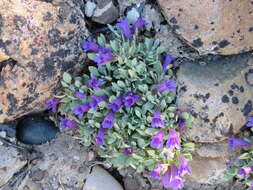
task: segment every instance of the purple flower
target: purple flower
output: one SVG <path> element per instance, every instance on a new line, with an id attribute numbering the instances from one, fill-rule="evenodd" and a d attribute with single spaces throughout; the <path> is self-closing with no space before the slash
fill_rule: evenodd
<path id="1" fill-rule="evenodd" d="M 185 131 L 185 120 L 183 119 L 179 119 L 178 124 L 180 134 L 181 133 Z"/>
<path id="2" fill-rule="evenodd" d="M 162 84 L 158 85 L 157 89 L 156 87 L 156 92 L 172 91 L 176 91 L 176 82 L 172 80 L 168 80 L 166 79 Z"/>
<path id="3" fill-rule="evenodd" d="M 97 76 L 93 76 L 92 75 L 91 80 L 88 81 L 88 86 L 94 90 L 99 90 L 100 88 L 98 87 L 104 83 L 104 82 L 96 77 Z"/>
<path id="4" fill-rule="evenodd" d="M 171 189 L 175 190 L 183 188 L 184 184 L 184 180 L 178 175 L 178 170 L 176 166 L 174 165 L 171 166 L 167 169 L 169 170 L 167 170 L 162 178 L 162 185 L 166 188 L 173 188 Z"/>
<path id="5" fill-rule="evenodd" d="M 161 117 L 161 113 L 160 110 L 156 110 L 153 115 L 152 120 L 151 126 L 154 127 L 164 127 L 165 124 Z"/>
<path id="6" fill-rule="evenodd" d="M 118 97 L 115 101 L 110 104 L 109 107 L 111 109 L 115 112 L 117 112 L 119 110 L 122 103 L 122 97 Z"/>
<path id="7" fill-rule="evenodd" d="M 73 129 L 71 130 L 76 130 L 78 128 L 77 124 L 73 121 L 65 117 L 66 118 L 60 118 L 61 122 L 61 130 L 65 129 L 66 128 Z"/>
<path id="8" fill-rule="evenodd" d="M 91 51 L 93 51 L 97 53 L 101 50 L 101 47 L 97 44 L 93 42 L 91 37 L 89 37 L 86 42 L 85 41 L 82 45 L 84 52 Z"/>
<path id="9" fill-rule="evenodd" d="M 126 156 L 127 155 L 128 156 L 132 154 L 133 152 L 133 148 L 131 147 L 127 147 L 123 149 L 123 150 Z"/>
<path id="10" fill-rule="evenodd" d="M 126 108 L 128 108 L 135 104 L 137 102 L 141 99 L 141 96 L 137 94 L 135 94 L 131 91 L 127 92 L 124 96 L 123 94 L 123 100 L 122 100 Z"/>
<path id="11" fill-rule="evenodd" d="M 137 29 L 147 25 L 148 23 L 143 19 L 139 17 L 135 23 L 131 28 L 132 35 L 133 34 L 134 34 Z"/>
<path id="12" fill-rule="evenodd" d="M 95 140 L 96 138 L 96 142 L 99 146 L 103 146 L 104 144 L 104 137 L 106 133 L 107 129 L 101 128 L 100 128 L 97 135 L 96 134 Z"/>
<path id="13" fill-rule="evenodd" d="M 97 109 L 99 103 L 103 101 L 107 101 L 107 98 L 103 96 L 91 96 L 91 100 L 89 104 L 90 107 L 94 109 Z"/>
<path id="14" fill-rule="evenodd" d="M 253 125 L 253 117 L 249 117 L 247 118 L 248 122 L 246 125 L 248 127 L 252 127 Z"/>
<path id="15" fill-rule="evenodd" d="M 239 174 L 243 175 L 245 179 L 246 178 L 247 178 L 249 174 L 253 171 L 253 166 L 242 166 L 244 167 L 240 167 L 238 170 Z"/>
<path id="16" fill-rule="evenodd" d="M 232 137 L 231 136 L 228 140 L 228 147 L 229 147 L 228 149 L 230 150 L 235 147 L 239 146 L 240 147 L 248 147 L 252 145 L 252 144 L 247 141 L 243 140 L 244 139 L 239 139 Z"/>
<path id="17" fill-rule="evenodd" d="M 82 117 L 84 113 L 89 111 L 90 107 L 89 104 L 79 104 L 75 106 L 73 110 L 73 113 L 78 116 L 81 117 Z"/>
<path id="18" fill-rule="evenodd" d="M 58 103 L 63 99 L 59 98 L 53 98 L 53 99 L 46 101 L 47 110 L 48 109 L 52 109 L 53 112 L 56 112 L 57 107 Z"/>
<path id="19" fill-rule="evenodd" d="M 163 167 L 163 165 L 161 164 L 157 164 L 156 166 L 149 174 L 150 177 L 156 179 L 161 179 L 161 174 Z"/>
<path id="20" fill-rule="evenodd" d="M 101 66 L 107 63 L 108 62 L 110 62 L 114 60 L 115 58 L 115 56 L 114 56 L 109 48 L 103 48 L 100 52 L 99 50 L 99 55 L 96 57 L 95 57 L 94 61 L 96 62 L 98 66 Z"/>
<path id="21" fill-rule="evenodd" d="M 173 62 L 174 60 L 175 59 L 171 56 L 173 55 L 167 54 L 165 55 L 165 59 L 163 63 L 163 71 L 165 74 L 167 70 L 167 66 Z"/>
<path id="22" fill-rule="evenodd" d="M 166 145 L 166 147 L 171 149 L 173 150 L 175 148 L 180 149 L 180 138 L 177 133 L 174 129 L 170 129 L 170 131 Z"/>
<path id="23" fill-rule="evenodd" d="M 151 144 L 150 144 L 152 148 L 157 148 L 159 149 L 163 147 L 163 139 L 165 135 L 165 131 L 164 130 L 160 130 L 157 134 L 151 137 Z"/>
<path id="24" fill-rule="evenodd" d="M 107 128 L 111 129 L 113 126 L 115 122 L 115 116 L 113 111 L 109 111 L 105 118 L 104 119 L 102 125 L 103 128 Z"/>
<path id="25" fill-rule="evenodd" d="M 115 25 L 118 27 L 123 31 L 125 38 L 129 40 L 131 39 L 133 34 L 132 33 L 131 29 L 129 25 L 128 19 L 123 19 L 122 21 Z"/>
<path id="26" fill-rule="evenodd" d="M 74 96 L 79 99 L 85 100 L 85 95 L 82 93 L 77 91 L 77 92 L 74 93 Z"/>
<path id="27" fill-rule="evenodd" d="M 179 173 L 182 177 L 183 176 L 186 174 L 191 174 L 192 173 L 190 167 L 189 163 L 187 163 L 184 157 L 185 156 L 180 156 L 179 159 L 180 165 L 179 169 Z"/>

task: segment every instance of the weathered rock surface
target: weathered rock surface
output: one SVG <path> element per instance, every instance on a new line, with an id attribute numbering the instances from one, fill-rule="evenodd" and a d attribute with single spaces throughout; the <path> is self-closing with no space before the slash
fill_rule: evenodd
<path id="1" fill-rule="evenodd" d="M 218 0 L 220 1 L 209 0 L 205 1 L 185 0 L 177 1 L 179 0 L 158 0 L 158 1 L 168 22 L 174 27 L 175 31 L 185 39 L 190 45 L 198 50 L 202 54 L 235 54 L 248 51 L 253 49 L 253 3 L 249 0 L 242 1 L 238 0 Z"/>
<path id="2" fill-rule="evenodd" d="M 80 7 L 83 6 L 83 1 L 75 0 L 34 1 L 6 0 L 0 1 L 0 61 L 5 61 L 0 64 L 0 123 L 15 119 L 30 112 L 39 111 L 44 108 L 44 104 L 45 100 L 49 99 L 57 88 L 58 83 L 63 71 L 80 68 L 81 62 L 84 58 L 81 46 L 81 42 L 87 37 L 88 33 L 83 18 L 84 16 Z M 9 61 L 5 60 L 12 59 Z"/>
<path id="3" fill-rule="evenodd" d="M 49 144 L 40 145 L 36 147 L 38 152 L 42 152 L 42 158 L 36 161 L 30 172 L 23 183 L 23 186 L 33 186 L 44 189 L 57 190 L 61 188 L 64 189 L 72 189 L 81 190 L 85 179 L 89 172 L 89 169 L 85 167 L 85 161 L 87 160 L 88 154 L 83 146 L 80 145 L 78 140 L 74 140 L 73 137 L 63 134 L 61 134 L 54 140 Z"/>
<path id="4" fill-rule="evenodd" d="M 92 20 L 98 23 L 103 24 L 109 24 L 113 22 L 117 19 L 119 15 L 119 11 L 118 7 L 115 6 L 112 0 L 97 0 L 96 3 L 96 7 L 92 15 Z M 91 3 L 88 3 L 87 1 L 87 3 L 91 5 Z"/>
<path id="5" fill-rule="evenodd" d="M 190 127 L 186 131 L 186 135 L 195 141 L 205 143 L 209 142 L 212 143 L 222 141 L 233 134 L 239 132 L 240 128 L 246 123 L 246 117 L 252 112 L 253 84 L 253 58 L 249 55 L 239 55 L 219 59 L 214 61 L 200 61 L 202 64 L 206 62 L 206 65 L 200 65 L 195 62 L 187 62 L 180 67 L 177 78 L 178 78 L 178 97 L 177 101 L 180 106 L 186 106 L 191 107 L 192 113 L 196 118 Z"/>
<path id="6" fill-rule="evenodd" d="M 0 146 L 0 188 L 8 182 L 12 177 L 15 173 L 19 172 L 19 170 L 25 166 L 27 162 L 27 161 L 15 148 L 9 147 Z"/>
<path id="7" fill-rule="evenodd" d="M 119 183 L 106 171 L 102 168 L 98 166 L 93 167 L 93 168 L 91 173 L 86 180 L 86 182 L 83 190 L 123 190 L 123 189 Z"/>

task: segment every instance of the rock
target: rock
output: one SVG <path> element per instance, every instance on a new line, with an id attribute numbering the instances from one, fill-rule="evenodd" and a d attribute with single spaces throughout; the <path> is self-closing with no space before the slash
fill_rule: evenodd
<path id="1" fill-rule="evenodd" d="M 29 116 L 20 121 L 17 126 L 17 139 L 22 142 L 26 144 L 35 145 L 41 144 L 49 141 L 53 139 L 59 131 L 59 130 L 52 121 L 48 120 L 46 120 L 40 116 Z"/>
<path id="2" fill-rule="evenodd" d="M 151 6 L 150 4 L 146 4 L 143 10 L 141 15 L 143 19 L 144 18 L 148 23 L 148 25 L 146 27 L 147 30 L 155 29 L 153 30 L 157 32 L 161 30 L 161 24 L 164 20 L 160 12 L 159 11 L 158 7 Z"/>
<path id="3" fill-rule="evenodd" d="M 102 168 L 98 166 L 94 166 L 96 167 L 93 167 L 92 171 L 86 180 L 83 190 L 123 190 L 123 189 L 119 183 L 106 171 Z"/>
<path id="4" fill-rule="evenodd" d="M 27 175 L 20 185 L 19 184 L 18 190 L 43 190 L 40 184 L 33 182 L 29 177 L 29 175 Z"/>
<path id="5" fill-rule="evenodd" d="M 18 172 L 26 165 L 27 161 L 16 149 L 12 147 L 8 147 L 0 146 L 0 184 L 0 188 L 4 186 L 13 176 L 14 174 Z"/>
<path id="6" fill-rule="evenodd" d="M 84 20 L 84 16 L 80 8 L 84 6 L 83 1 L 75 0 L 34 1 L 6 0 L 0 2 L 0 58 L 1 61 L 8 60 L 0 63 L 0 123 L 6 122 L 20 117 L 26 114 L 43 110 L 45 107 L 44 102 L 53 96 L 59 85 L 59 81 L 63 72 L 68 70 L 70 72 L 75 70 L 79 70 L 85 57 L 81 47 L 81 43 L 88 35 Z"/>
<path id="7" fill-rule="evenodd" d="M 214 61 L 207 61 L 209 60 L 199 61 L 203 64 L 201 65 L 195 62 L 186 62 L 182 64 L 177 74 L 178 94 L 177 102 L 179 106 L 187 106 L 192 109 L 192 113 L 195 118 L 194 122 L 186 129 L 186 136 L 192 138 L 195 142 L 212 143 L 222 141 L 226 139 L 230 136 L 238 132 L 242 126 L 246 123 L 246 117 L 252 112 L 253 86 L 253 82 L 251 78 L 253 74 L 253 59 L 250 54 L 225 57 Z"/>
<path id="8" fill-rule="evenodd" d="M 201 144 L 196 148 L 196 152 L 199 157 L 217 158 L 222 158 L 220 157 L 226 158 L 224 157 L 229 158 L 230 154 L 230 152 L 228 150 L 228 145 L 227 141 L 223 141 L 225 142 L 215 143 L 205 143 Z"/>
<path id="9" fill-rule="evenodd" d="M 37 152 L 42 152 L 42 159 L 38 159 L 34 164 L 31 170 L 30 174 L 28 174 L 27 180 L 39 185 L 43 189 L 57 190 L 61 188 L 66 189 L 74 189 L 81 190 L 81 188 L 84 184 L 84 180 L 88 174 L 89 170 L 83 163 L 87 160 L 88 154 L 85 148 L 81 146 L 79 140 L 75 140 L 70 136 L 63 134 L 59 134 L 57 138 L 50 142 L 50 144 L 45 144 L 37 146 L 36 147 Z"/>
<path id="10" fill-rule="evenodd" d="M 112 0 L 96 0 L 97 4 L 96 8 L 92 17 L 92 20 L 98 23 L 103 24 L 109 24 L 113 22 L 117 19 L 119 15 L 119 11 L 117 7 L 114 4 Z"/>
<path id="11" fill-rule="evenodd" d="M 124 182 L 125 190 L 140 190 L 141 188 L 137 181 L 135 181 L 137 180 L 131 177 L 126 177 L 124 180 Z"/>
<path id="12" fill-rule="evenodd" d="M 147 0 L 120 0 L 119 6 L 120 8 L 120 15 L 123 16 L 125 11 L 126 11 L 126 9 L 131 7 L 132 6 L 139 5 Z"/>
<path id="13" fill-rule="evenodd" d="M 96 4 L 94 2 L 88 1 L 87 1 L 85 5 L 85 15 L 88 17 L 92 17 L 92 15 L 93 15 L 96 8 Z"/>
<path id="14" fill-rule="evenodd" d="M 175 29 L 176 33 L 183 37 L 190 45 L 198 50 L 202 54 L 225 54 L 223 55 L 242 53 L 253 49 L 253 26 L 252 22 L 253 18 L 253 10 L 252 1 L 230 1 L 226 0 L 214 1 L 199 1 L 197 4 L 195 0 L 173 0 L 169 1 L 165 0 L 157 0 L 169 24 Z"/>
<path id="15" fill-rule="evenodd" d="M 194 157 L 193 161 L 191 162 L 191 166 L 192 174 L 188 176 L 187 175 L 187 179 L 194 183 L 205 184 L 211 185 L 213 186 L 215 185 L 224 183 L 229 181 L 226 177 L 225 179 L 226 165 L 226 160 L 225 160 L 222 158 L 216 158 L 210 159 L 212 158 L 206 158 Z"/>

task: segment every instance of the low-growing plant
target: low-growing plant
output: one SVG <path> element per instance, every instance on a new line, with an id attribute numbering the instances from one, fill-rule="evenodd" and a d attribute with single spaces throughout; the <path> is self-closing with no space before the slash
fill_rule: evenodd
<path id="1" fill-rule="evenodd" d="M 235 147 L 241 147 L 243 148 L 242 153 L 239 157 L 231 158 L 230 162 L 228 163 L 227 170 L 227 177 L 230 178 L 234 178 L 244 185 L 245 189 L 246 190 L 248 190 L 253 189 L 253 143 L 251 138 L 240 139 L 238 138 L 232 137 L 229 139 L 228 146 L 229 144 L 229 149 L 231 149 Z M 253 117 L 248 117 L 248 122 L 245 126 L 250 127 L 250 131 L 253 132 Z"/>
<path id="2" fill-rule="evenodd" d="M 83 48 L 94 65 L 88 67 L 89 72 L 78 77 L 73 78 L 70 74 L 64 73 L 62 83 L 63 91 L 57 94 L 55 98 L 47 102 L 48 107 L 55 111 L 59 103 L 58 111 L 65 117 L 61 117 L 61 129 L 67 128 L 78 129 L 82 137 L 82 141 L 85 146 L 95 145 L 99 146 L 99 155 L 109 161 L 118 168 L 133 167 L 137 172 L 150 171 L 150 177 L 160 179 L 164 187 L 176 189 L 182 188 L 184 182 L 183 175 L 191 173 L 188 161 L 192 159 L 190 152 L 194 149 L 194 144 L 190 142 L 187 143 L 183 135 L 185 127 L 189 126 L 193 119 L 189 113 L 179 111 L 175 103 L 176 91 L 176 84 L 172 69 L 172 65 L 173 59 L 171 55 L 165 54 L 165 50 L 160 44 L 159 40 L 143 37 L 138 37 L 138 31 L 147 24 L 143 19 L 139 18 L 133 25 L 129 24 L 127 19 L 123 20 L 115 26 L 108 26 L 115 38 L 108 42 L 103 34 L 98 37 L 96 42 L 89 38 L 83 44 Z M 160 60 L 164 58 L 163 65 Z"/>

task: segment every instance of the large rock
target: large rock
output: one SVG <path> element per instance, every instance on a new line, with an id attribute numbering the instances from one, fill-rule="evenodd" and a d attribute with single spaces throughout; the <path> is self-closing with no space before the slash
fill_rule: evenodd
<path id="1" fill-rule="evenodd" d="M 251 0 L 221 0 L 217 1 L 211 0 L 202 1 L 188 0 L 158 0 L 158 1 L 168 22 L 175 28 L 176 32 L 184 38 L 189 44 L 195 48 L 202 54 L 235 54 L 251 50 L 253 49 L 253 4 Z"/>
<path id="2" fill-rule="evenodd" d="M 60 79 L 63 72 L 70 69 L 74 69 L 80 66 L 84 58 L 81 46 L 81 42 L 86 38 L 88 33 L 83 19 L 84 16 L 80 9 L 83 5 L 83 1 L 75 0 L 33 1 L 7 0 L 0 0 L 0 61 L 5 61 L 0 64 L 0 123 L 6 121 L 12 120 L 28 113 L 41 110 L 44 106 L 45 100 L 49 99 L 57 88 Z"/>
<path id="3" fill-rule="evenodd" d="M 14 174 L 18 172 L 26 165 L 27 161 L 15 148 L 9 147 L 0 146 L 0 190 L 3 185 L 4 185 L 12 178 Z"/>
<path id="4" fill-rule="evenodd" d="M 240 129 L 246 122 L 246 117 L 252 112 L 253 86 L 253 58 L 249 55 L 237 55 L 219 59 L 214 61 L 200 61 L 201 65 L 197 62 L 187 62 L 181 65 L 177 76 L 178 80 L 178 94 L 177 103 L 181 106 L 186 106 L 191 108 L 192 113 L 196 118 L 186 132 L 187 136 L 197 142 L 209 142 L 211 143 L 221 141 L 226 139 L 234 133 L 238 133 Z"/>

